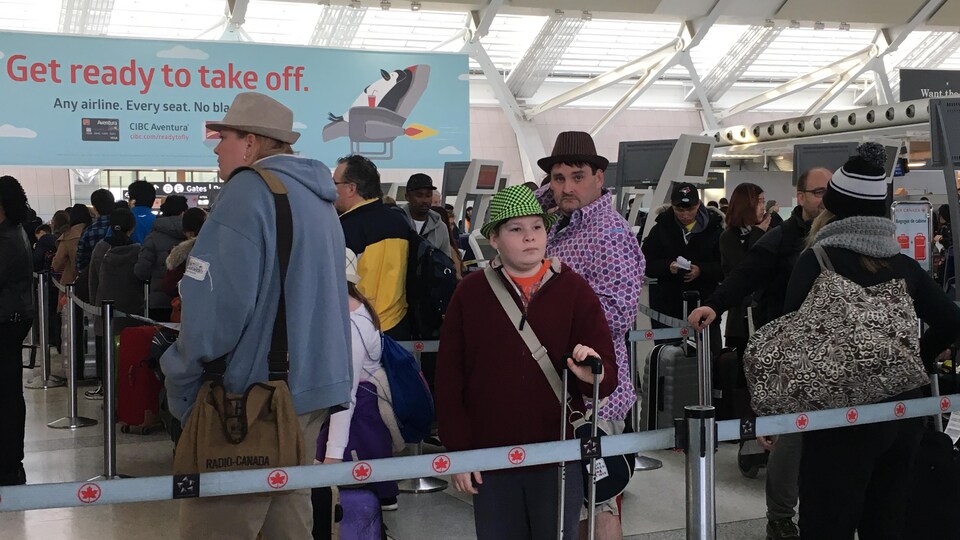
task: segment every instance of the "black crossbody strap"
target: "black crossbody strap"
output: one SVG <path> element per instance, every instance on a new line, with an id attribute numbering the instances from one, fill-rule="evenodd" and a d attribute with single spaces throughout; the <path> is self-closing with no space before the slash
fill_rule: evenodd
<path id="1" fill-rule="evenodd" d="M 289 361 L 287 323 L 285 296 L 285 283 L 293 242 L 293 228 L 292 213 L 289 201 L 287 188 L 274 173 L 260 167 L 253 166 L 239 168 L 232 173 L 231 177 L 244 170 L 252 170 L 260 176 L 269 188 L 273 196 L 275 205 L 277 247 L 280 275 L 280 293 L 276 316 L 272 332 L 271 347 L 268 357 L 269 380 L 273 381 L 280 380 L 286 381 L 289 371 Z"/>

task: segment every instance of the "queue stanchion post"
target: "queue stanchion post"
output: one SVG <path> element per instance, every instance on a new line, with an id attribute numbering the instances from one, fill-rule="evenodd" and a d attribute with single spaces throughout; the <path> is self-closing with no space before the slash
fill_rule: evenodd
<path id="1" fill-rule="evenodd" d="M 715 468 L 715 453 L 718 441 L 715 409 L 711 406 L 687 406 L 684 411 L 686 416 L 681 422 L 683 431 L 686 466 L 686 540 L 716 540 Z"/>
<path id="2" fill-rule="evenodd" d="M 25 384 L 25 388 L 32 389 L 46 389 L 64 386 L 67 382 L 62 378 L 51 374 L 51 356 L 49 350 L 47 320 L 47 309 L 48 281 L 46 272 L 42 272 L 37 282 L 37 289 L 38 307 L 36 314 L 40 323 L 40 330 L 38 339 L 40 350 L 42 356 L 40 376 L 29 381 Z"/>
<path id="3" fill-rule="evenodd" d="M 79 416 L 78 410 L 76 356 L 77 336 L 75 321 L 76 311 L 73 304 L 75 285 L 70 283 L 66 288 L 68 301 L 65 311 L 67 322 L 67 340 L 65 352 L 68 359 L 68 416 L 59 419 L 48 423 L 48 427 L 56 429 L 74 429 L 92 426 L 97 424 L 97 420 Z"/>
<path id="4" fill-rule="evenodd" d="M 150 281 L 143 281 L 144 293 L 144 303 L 143 316 L 150 319 Z"/>
<path id="5" fill-rule="evenodd" d="M 402 493 L 412 493 L 417 494 L 430 493 L 445 490 L 448 486 L 448 482 L 442 479 L 433 477 L 422 477 L 403 480 L 398 482 L 399 491 Z M 426 351 L 425 342 L 418 342 L 401 342 L 400 344 L 406 349 L 412 353 L 418 365 L 422 367 L 421 362 L 421 352 L 435 352 L 436 348 L 432 351 Z M 416 443 L 413 454 L 418 456 L 423 454 L 423 441 Z"/>
<path id="6" fill-rule="evenodd" d="M 116 361 L 114 353 L 114 301 L 102 301 L 101 312 L 104 345 L 103 349 L 104 357 L 103 373 L 102 377 L 104 394 L 103 398 L 104 454 L 104 473 L 90 480 L 109 480 L 117 478 L 130 478 L 117 472 L 116 439 Z"/>

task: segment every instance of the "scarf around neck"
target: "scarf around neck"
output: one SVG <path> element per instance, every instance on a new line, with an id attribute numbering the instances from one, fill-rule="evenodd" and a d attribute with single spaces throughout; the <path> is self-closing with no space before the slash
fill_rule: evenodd
<path id="1" fill-rule="evenodd" d="M 825 247 L 834 247 L 843 248 L 865 256 L 877 258 L 887 258 L 892 257 L 900 253 L 900 247 L 895 238 L 896 226 L 894 222 L 887 218 L 871 216 L 853 216 L 829 223 L 818 232 L 815 239 L 815 244 Z"/>

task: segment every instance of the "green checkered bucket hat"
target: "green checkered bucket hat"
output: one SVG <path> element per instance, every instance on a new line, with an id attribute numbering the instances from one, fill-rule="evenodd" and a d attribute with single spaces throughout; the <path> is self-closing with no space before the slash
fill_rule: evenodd
<path id="1" fill-rule="evenodd" d="M 511 218 L 530 216 L 539 216 L 543 218 L 548 229 L 556 222 L 557 218 L 555 214 L 545 213 L 533 193 L 529 188 L 523 185 L 507 187 L 494 195 L 490 203 L 489 220 L 481 229 L 481 234 L 488 239 L 491 232 L 496 225 Z"/>

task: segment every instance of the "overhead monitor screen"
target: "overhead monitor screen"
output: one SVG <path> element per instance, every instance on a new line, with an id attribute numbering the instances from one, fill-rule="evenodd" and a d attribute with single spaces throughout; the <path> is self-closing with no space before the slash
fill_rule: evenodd
<path id="1" fill-rule="evenodd" d="M 604 187 L 609 189 L 610 188 L 614 188 L 616 184 L 616 179 L 618 166 L 618 162 L 611 162 L 608 166 L 604 172 Z"/>
<path id="2" fill-rule="evenodd" d="M 403 201 L 407 199 L 405 197 L 406 193 L 406 186 L 399 186 L 397 192 L 396 201 Z"/>
<path id="3" fill-rule="evenodd" d="M 446 162 L 444 166 L 443 181 L 442 185 L 443 191 L 443 196 L 454 196 L 458 195 L 461 186 L 470 162 L 464 161 L 462 162 Z"/>
<path id="4" fill-rule="evenodd" d="M 491 190 L 496 189 L 499 173 L 499 167 L 492 165 L 481 165 L 477 182 L 477 189 L 487 189 Z"/>
<path id="5" fill-rule="evenodd" d="M 488 239 L 481 237 L 477 237 L 477 244 L 480 249 L 481 253 L 474 255 L 478 255 L 483 260 L 488 261 L 494 259 L 498 254 L 497 250 L 493 248 Z"/>
<path id="6" fill-rule="evenodd" d="M 899 155 L 899 146 L 885 146 L 886 157 L 885 168 L 885 174 L 888 178 L 894 175 L 894 171 L 898 161 Z"/>
<path id="7" fill-rule="evenodd" d="M 798 144 L 794 146 L 794 156 L 793 185 L 797 184 L 799 176 L 813 168 L 822 167 L 835 172 L 852 156 L 856 155 L 857 143 L 852 141 L 845 143 L 805 144 Z"/>
<path id="8" fill-rule="evenodd" d="M 676 143 L 676 140 L 660 140 L 656 141 L 629 141 L 620 143 L 618 162 L 618 174 L 620 178 L 619 184 L 626 187 L 656 187 L 657 184 Z"/>
<path id="9" fill-rule="evenodd" d="M 687 161 L 685 167 L 684 176 L 702 176 L 705 172 L 710 160 L 710 145 L 703 143 L 691 143 Z"/>
<path id="10" fill-rule="evenodd" d="M 504 177 L 501 177 L 498 186 L 498 191 L 502 190 L 507 187 L 508 178 Z"/>

